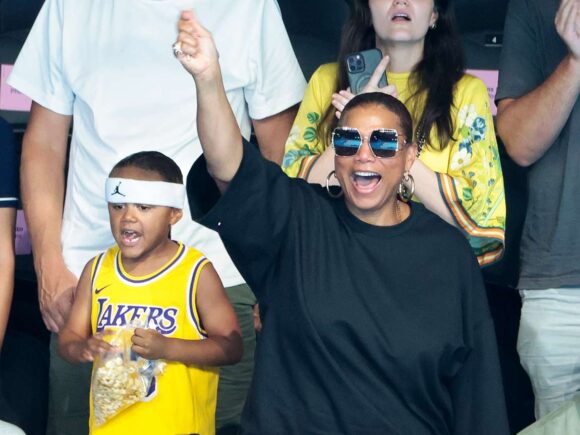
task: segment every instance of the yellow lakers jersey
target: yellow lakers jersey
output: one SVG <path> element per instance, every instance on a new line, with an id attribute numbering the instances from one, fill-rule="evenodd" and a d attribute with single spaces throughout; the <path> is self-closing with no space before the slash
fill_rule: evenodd
<path id="1" fill-rule="evenodd" d="M 204 340 L 207 336 L 201 324 L 196 307 L 196 295 L 198 282 L 201 270 L 209 261 L 198 251 L 180 244 L 177 253 L 166 265 L 148 276 L 137 277 L 129 275 L 124 269 L 120 252 L 117 245 L 93 259 L 92 274 L 92 303 L 91 322 L 93 334 L 106 329 L 112 330 L 127 324 L 133 324 L 137 320 L 147 325 L 154 325 L 158 332 L 168 337 L 190 340 Z M 90 425 L 92 434 L 148 434 L 163 435 L 190 434 L 211 435 L 215 433 L 215 414 L 218 378 L 218 368 L 187 366 L 181 363 L 168 361 L 164 371 L 153 380 L 146 399 L 131 406 L 99 427 L 95 424 L 91 399 L 91 414 Z"/>

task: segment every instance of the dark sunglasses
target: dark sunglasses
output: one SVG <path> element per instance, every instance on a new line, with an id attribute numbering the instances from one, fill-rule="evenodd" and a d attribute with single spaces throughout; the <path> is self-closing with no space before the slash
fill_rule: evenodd
<path id="1" fill-rule="evenodd" d="M 363 139 L 367 139 L 373 154 L 378 158 L 390 158 L 394 157 L 399 149 L 399 135 L 396 129 L 377 129 L 372 131 L 368 137 L 361 135 L 358 129 L 347 127 L 338 127 L 333 130 L 332 137 L 332 145 L 337 156 L 342 157 L 348 157 L 353 156 L 357 153 L 363 142 Z M 405 140 L 402 145 L 406 144 Z"/>

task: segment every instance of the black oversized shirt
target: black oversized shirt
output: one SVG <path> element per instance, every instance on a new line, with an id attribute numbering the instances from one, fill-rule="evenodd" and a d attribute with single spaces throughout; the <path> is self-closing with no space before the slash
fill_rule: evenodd
<path id="1" fill-rule="evenodd" d="M 236 175 L 221 198 L 206 171 L 203 158 L 197 161 L 188 177 L 187 188 L 193 218 L 212 229 L 218 231 L 232 259 L 257 296 L 263 313 L 263 329 L 259 338 L 254 378 L 242 419 L 245 434 L 430 434 L 500 435 L 508 432 L 492 321 L 489 313 L 479 268 L 466 240 L 458 231 L 418 204 L 412 204 L 410 217 L 396 227 L 378 227 L 361 222 L 346 210 L 343 198 L 332 200 L 321 187 L 287 177 L 277 166 L 264 160 L 252 146 L 244 143 L 244 157 Z"/>

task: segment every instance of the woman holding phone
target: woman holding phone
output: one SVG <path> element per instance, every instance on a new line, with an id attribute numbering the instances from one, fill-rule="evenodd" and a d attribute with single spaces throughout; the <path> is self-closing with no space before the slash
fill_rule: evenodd
<path id="1" fill-rule="evenodd" d="M 239 270 L 255 291 L 263 313 L 263 326 L 257 350 L 254 377 L 242 418 L 242 434 L 325 434 L 502 435 L 508 432 L 494 332 L 479 267 L 464 237 L 419 203 L 405 203 L 398 198 L 399 181 L 416 159 L 416 146 L 412 138 L 412 118 L 405 107 L 397 98 L 377 92 L 358 95 L 347 104 L 331 137 L 335 153 L 335 174 L 342 186 L 343 196 L 329 195 L 322 186 L 287 177 L 278 166 L 264 159 L 253 146 L 243 140 L 223 89 L 217 54 L 210 35 L 192 16 L 184 15 L 178 28 L 182 52 L 177 57 L 194 78 L 197 92 L 197 125 L 204 156 L 196 161 L 187 178 L 187 190 L 192 218 L 218 233 Z"/>
<path id="2" fill-rule="evenodd" d="M 330 144 L 330 133 L 336 125 L 343 107 L 354 95 L 350 92 L 346 59 L 351 54 L 374 48 L 379 48 L 384 55 L 363 92 L 378 91 L 396 96 L 404 103 L 412 115 L 415 127 L 413 137 L 419 148 L 419 157 L 403 178 L 408 194 L 449 223 L 460 228 L 467 237 L 482 267 L 500 259 L 504 248 L 505 210 L 503 179 L 487 89 L 481 80 L 465 73 L 460 42 L 456 31 L 452 0 L 353 0 L 351 15 L 344 28 L 338 63 L 321 65 L 312 76 L 286 146 L 283 168 L 288 175 L 325 185 L 336 183 L 332 172 L 334 168 L 334 152 Z M 380 80 L 386 73 L 388 86 L 379 87 Z"/>

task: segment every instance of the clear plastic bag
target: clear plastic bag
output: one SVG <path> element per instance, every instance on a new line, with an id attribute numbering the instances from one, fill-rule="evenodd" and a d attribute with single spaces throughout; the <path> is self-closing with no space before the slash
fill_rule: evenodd
<path id="1" fill-rule="evenodd" d="M 131 351 L 131 338 L 137 325 L 126 325 L 115 330 L 108 341 L 116 348 L 101 355 L 95 359 L 92 377 L 92 396 L 94 417 L 96 426 L 101 426 L 109 420 L 130 406 L 146 398 L 154 377 L 162 373 L 164 365 L 161 361 L 148 360 L 138 356 Z"/>

